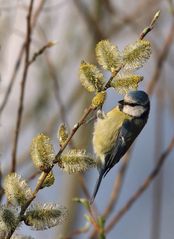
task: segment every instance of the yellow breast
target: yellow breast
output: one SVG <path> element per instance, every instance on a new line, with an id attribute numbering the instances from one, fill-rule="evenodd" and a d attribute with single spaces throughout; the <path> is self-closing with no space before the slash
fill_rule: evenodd
<path id="1" fill-rule="evenodd" d="M 93 147 L 96 154 L 103 162 L 104 158 L 104 155 L 111 150 L 116 140 L 120 127 L 121 127 L 124 120 L 132 118 L 130 116 L 126 115 L 122 112 L 120 111 L 118 107 L 117 107 L 108 112 L 104 118 L 105 119 L 98 119 L 95 125 L 93 136 Z"/>

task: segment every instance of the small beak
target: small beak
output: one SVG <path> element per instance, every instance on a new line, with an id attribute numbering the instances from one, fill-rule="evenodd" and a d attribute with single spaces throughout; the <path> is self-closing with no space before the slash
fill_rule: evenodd
<path id="1" fill-rule="evenodd" d="M 118 104 L 122 106 L 124 105 L 124 100 L 120 100 L 119 102 L 118 100 Z"/>

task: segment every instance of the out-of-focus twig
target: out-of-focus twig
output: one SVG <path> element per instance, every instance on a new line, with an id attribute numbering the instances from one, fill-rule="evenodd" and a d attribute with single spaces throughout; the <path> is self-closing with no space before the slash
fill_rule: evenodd
<path id="1" fill-rule="evenodd" d="M 1 115 L 7 103 L 12 89 L 18 72 L 20 66 L 22 61 L 22 57 L 24 53 L 26 42 L 24 41 L 19 52 L 17 59 L 15 63 L 14 69 L 11 77 L 10 82 L 5 93 L 5 95 L 0 106 L 0 113 Z M 39 15 L 45 2 L 44 0 L 40 0 L 40 3 L 33 16 L 31 24 L 31 29 L 34 29 L 35 26 Z"/>
<path id="2" fill-rule="evenodd" d="M 164 163 L 169 155 L 172 151 L 174 147 L 174 138 L 172 138 L 172 139 L 166 150 L 163 152 L 157 163 L 155 167 L 150 174 L 139 188 L 130 198 L 125 204 L 117 213 L 112 219 L 111 221 L 106 228 L 106 232 L 111 231 L 112 229 L 119 221 L 124 215 L 131 207 L 142 194 L 148 187 L 153 181 L 160 171 Z"/>
<path id="3" fill-rule="evenodd" d="M 138 39 L 141 40 L 143 40 L 148 33 L 153 29 L 154 25 L 159 17 L 160 11 L 158 11 L 154 16 L 149 26 L 144 29 L 140 35 Z M 105 90 L 110 87 L 111 87 L 111 83 L 113 79 L 120 71 L 124 66 L 124 65 L 119 66 L 121 67 L 117 67 L 119 68 L 114 71 L 112 75 L 108 81 L 105 86 Z"/>
<path id="4" fill-rule="evenodd" d="M 158 81 L 159 81 L 161 72 L 166 59 L 167 58 L 170 51 L 170 49 L 172 45 L 174 37 L 174 18 L 172 24 L 172 25 L 170 30 L 165 40 L 165 42 L 157 60 L 155 70 L 153 74 L 152 78 L 147 87 L 147 91 L 149 95 L 152 95 L 153 92 Z"/>
<path id="5" fill-rule="evenodd" d="M 50 41 L 42 47 L 36 52 L 34 53 L 31 59 L 32 60 L 29 60 L 28 64 L 31 65 L 37 58 L 39 56 L 44 53 L 44 52 L 46 49 L 51 47 L 55 45 L 57 43 Z"/>
<path id="6" fill-rule="evenodd" d="M 88 232 L 90 227 L 90 225 L 88 224 L 83 227 L 77 229 L 72 232 L 69 236 L 63 237 L 63 239 L 72 239 L 76 236 L 80 236 L 80 235 Z"/>
<path id="7" fill-rule="evenodd" d="M 31 21 L 33 6 L 34 1 L 32 0 L 30 2 L 27 18 L 27 27 L 26 38 L 25 43 L 26 41 L 25 48 L 25 59 L 23 75 L 22 74 L 21 89 L 20 94 L 19 105 L 18 109 L 16 125 L 15 130 L 15 137 L 12 152 L 12 159 L 11 172 L 15 172 L 16 168 L 16 157 L 18 142 L 19 135 L 22 117 L 23 111 L 23 107 L 25 91 L 25 87 L 28 73 L 29 65 L 30 50 L 31 40 L 32 29 L 31 28 Z"/>
<path id="8" fill-rule="evenodd" d="M 0 203 L 4 194 L 4 190 L 2 186 L 2 178 L 1 165 L 0 166 Z"/>
<path id="9" fill-rule="evenodd" d="M 66 124 L 67 125 L 68 125 L 68 121 L 66 115 L 64 107 L 62 100 L 60 96 L 60 91 L 59 87 L 58 78 L 57 70 L 54 64 L 49 55 L 46 51 L 45 53 L 45 59 L 47 63 L 49 73 L 51 78 L 53 82 L 53 90 L 55 97 L 56 102 L 58 107 L 60 120 Z M 44 41 L 47 41 L 47 37 L 44 30 L 40 25 L 38 29 L 39 30 L 39 34 L 40 34 Z M 71 142 L 70 146 L 73 146 L 73 142 Z"/>
<path id="10" fill-rule="evenodd" d="M 87 6 L 85 6 L 84 2 L 80 0 L 74 0 L 74 3 L 79 10 L 80 14 L 81 13 L 85 20 L 90 31 L 92 30 L 93 35 L 94 34 L 96 42 L 97 41 L 98 41 L 102 39 L 105 39 L 106 37 L 103 31 L 101 31 L 99 24 L 93 17 L 90 13 L 88 9 L 87 10 Z"/>
<path id="11" fill-rule="evenodd" d="M 163 84 L 159 86 L 157 93 L 157 98 L 155 118 L 155 133 L 154 162 L 156 165 L 156 161 L 157 157 L 159 157 L 162 152 L 162 148 L 164 144 L 164 136 L 163 138 L 164 132 L 164 101 L 165 101 L 163 88 L 165 89 L 164 85 L 164 80 L 161 80 Z M 162 208 L 163 188 L 163 181 L 164 177 L 163 170 L 161 170 L 161 172 L 159 176 L 155 182 L 154 181 L 153 190 L 153 199 L 152 211 L 151 230 L 151 239 L 155 239 L 160 238 L 161 218 Z"/>
<path id="12" fill-rule="evenodd" d="M 139 6 L 138 4 L 134 11 L 133 10 L 130 14 L 126 15 L 120 14 L 124 16 L 116 22 L 109 31 L 108 34 L 108 36 L 112 36 L 112 35 L 117 33 L 121 31 L 124 27 L 125 25 L 130 26 L 134 28 L 137 28 L 137 24 L 136 22 L 139 18 L 143 16 L 144 9 L 149 9 L 149 5 L 152 6 L 152 4 L 156 6 L 158 3 L 159 5 L 159 0 L 148 0 L 144 1 L 140 1 Z M 119 12 L 119 9 L 116 11 Z"/>
<path id="13" fill-rule="evenodd" d="M 79 90 L 79 87 L 77 87 L 72 93 L 67 101 L 66 108 L 67 112 L 72 108 L 72 104 L 73 106 L 78 100 L 79 102 L 79 98 L 82 97 L 83 91 Z M 48 135 L 52 134 L 53 128 L 54 130 L 55 125 L 57 125 L 57 119 L 61 118 L 60 112 L 59 114 L 55 113 L 50 120 L 45 128 L 45 133 L 46 131 Z M 18 160 L 18 167 L 23 167 L 25 163 L 31 163 L 30 159 L 29 161 L 28 159 L 29 153 L 29 149 L 21 155 Z M 31 118 L 33 115 L 32 113 L 34 109 L 32 108 L 30 112 L 26 112 L 29 113 L 25 115 L 26 119 L 26 124 L 29 122 L 27 121 L 31 122 Z M 9 173 L 10 173 L 9 166 L 10 165 L 6 164 L 4 169 L 3 170 L 3 177 Z M 8 142 L 8 141 L 9 140 L 5 141 Z"/>
<path id="14" fill-rule="evenodd" d="M 29 182 L 36 178 L 40 173 L 40 171 L 35 171 L 34 173 L 29 176 L 26 180 L 28 182 Z"/>

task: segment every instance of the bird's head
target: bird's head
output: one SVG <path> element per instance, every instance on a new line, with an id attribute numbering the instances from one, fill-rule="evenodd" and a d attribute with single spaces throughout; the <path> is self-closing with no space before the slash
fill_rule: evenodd
<path id="1" fill-rule="evenodd" d="M 131 91 L 126 94 L 122 100 L 118 102 L 119 104 L 119 109 L 126 114 L 127 114 L 133 117 L 138 117 L 148 116 L 150 108 L 150 101 L 148 95 L 144 91 L 140 91 L 136 90 L 138 91 Z"/>

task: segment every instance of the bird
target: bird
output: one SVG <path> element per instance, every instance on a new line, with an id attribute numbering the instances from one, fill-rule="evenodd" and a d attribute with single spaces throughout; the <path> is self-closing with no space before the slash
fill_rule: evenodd
<path id="1" fill-rule="evenodd" d="M 99 188 L 102 180 L 107 174 L 115 164 L 117 164 L 124 155 L 128 150 L 136 138 L 142 130 L 147 122 L 150 110 L 150 101 L 147 93 L 143 91 L 139 90 L 135 90 L 127 92 L 122 100 L 118 101 L 118 105 L 106 114 L 100 111 L 97 116 L 97 120 L 94 126 L 93 137 L 93 148 L 95 153 L 97 157 L 97 165 L 99 173 L 99 176 L 95 186 L 93 194 L 90 200 L 90 204 L 92 204 L 95 198 Z"/>

